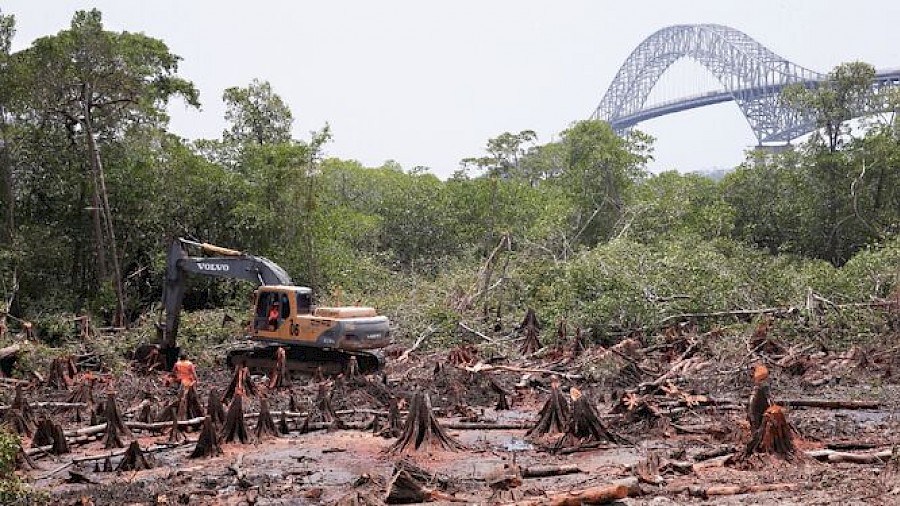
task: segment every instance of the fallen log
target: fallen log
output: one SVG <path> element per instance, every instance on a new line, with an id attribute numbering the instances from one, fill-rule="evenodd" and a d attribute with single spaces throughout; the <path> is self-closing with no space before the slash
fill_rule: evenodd
<path id="1" fill-rule="evenodd" d="M 513 506 L 580 506 L 584 504 L 608 504 L 618 500 L 626 498 L 629 494 L 631 489 L 628 485 L 618 484 L 593 487 L 575 491 L 561 493 L 538 499 L 516 502 Z"/>
<path id="2" fill-rule="evenodd" d="M 461 369 L 475 373 L 497 371 L 504 371 L 520 373 L 545 374 L 556 376 L 570 380 L 579 380 L 583 379 L 583 375 L 548 369 L 536 368 L 526 368 L 513 366 L 499 365 L 491 365 L 480 362 L 472 366 L 460 366 Z"/>
<path id="3" fill-rule="evenodd" d="M 531 428 L 534 424 L 533 422 L 513 422 L 503 423 L 481 422 L 452 422 L 442 424 L 443 427 L 447 429 L 460 430 L 522 430 Z"/>
<path id="4" fill-rule="evenodd" d="M 845 452 L 823 449 L 825 450 L 814 450 L 806 452 L 806 455 L 820 461 L 831 463 L 879 464 L 886 462 L 891 459 L 893 453 L 891 449 L 873 453 L 857 453 Z"/>
<path id="5" fill-rule="evenodd" d="M 521 474 L 522 478 L 536 478 L 565 475 L 570 474 L 580 473 L 583 471 L 576 465 L 535 465 L 537 466 L 526 467 L 521 470 Z"/>
<path id="6" fill-rule="evenodd" d="M 866 410 L 872 410 L 881 408 L 881 401 L 866 401 L 844 400 L 810 399 L 778 399 L 773 403 L 781 405 L 788 405 L 792 407 L 803 407 L 829 409 Z"/>
<path id="7" fill-rule="evenodd" d="M 797 483 L 773 483 L 769 484 L 747 485 L 715 485 L 706 487 L 694 486 L 685 486 L 669 489 L 669 492 L 676 494 L 686 492 L 691 496 L 706 499 L 712 497 L 762 493 L 767 492 L 790 491 L 798 488 Z"/>

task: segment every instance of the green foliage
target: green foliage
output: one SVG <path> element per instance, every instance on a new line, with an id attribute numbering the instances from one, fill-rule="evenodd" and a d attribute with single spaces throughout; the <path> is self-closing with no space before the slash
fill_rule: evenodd
<path id="1" fill-rule="evenodd" d="M 0 504 L 46 504 L 48 498 L 46 493 L 34 491 L 15 474 L 17 452 L 21 449 L 21 441 L 17 435 L 2 426 L 0 430 Z"/>

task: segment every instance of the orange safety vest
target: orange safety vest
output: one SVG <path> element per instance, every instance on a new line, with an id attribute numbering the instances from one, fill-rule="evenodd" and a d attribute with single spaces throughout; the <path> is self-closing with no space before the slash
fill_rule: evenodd
<path id="1" fill-rule="evenodd" d="M 186 360 L 184 361 L 178 360 L 175 365 L 173 371 L 176 380 L 186 387 L 192 386 L 196 380 L 196 373 L 194 364 Z"/>
<path id="2" fill-rule="evenodd" d="M 280 315 L 278 308 L 274 307 L 270 309 L 268 316 L 268 320 L 271 324 L 275 324 L 277 321 Z"/>

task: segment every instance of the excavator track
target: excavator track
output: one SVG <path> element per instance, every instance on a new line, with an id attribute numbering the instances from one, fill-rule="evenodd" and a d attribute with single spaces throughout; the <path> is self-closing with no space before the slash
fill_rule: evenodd
<path id="1" fill-rule="evenodd" d="M 291 373 L 314 374 L 319 370 L 325 375 L 337 375 L 349 371 L 351 356 L 356 358 L 358 373 L 365 375 L 376 373 L 384 367 L 384 357 L 378 352 L 354 352 L 323 348 L 255 343 L 231 350 L 226 359 L 226 363 L 231 369 L 240 364 L 248 366 L 252 372 L 267 373 L 274 367 L 276 352 L 279 347 L 285 348 L 287 361 L 286 367 Z"/>

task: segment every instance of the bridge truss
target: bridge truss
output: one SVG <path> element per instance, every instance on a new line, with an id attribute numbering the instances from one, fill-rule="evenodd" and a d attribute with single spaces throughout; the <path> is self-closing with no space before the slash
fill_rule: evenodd
<path id="1" fill-rule="evenodd" d="M 713 24 L 671 26 L 657 31 L 642 42 L 631 54 L 619 70 L 592 117 L 610 122 L 614 129 L 621 132 L 644 120 L 696 107 L 732 100 L 736 102 L 750 125 L 759 143 L 786 142 L 815 129 L 815 119 L 781 103 L 780 92 L 786 86 L 797 83 L 810 87 L 825 79 L 826 75 L 795 64 L 776 54 L 742 32 L 726 26 Z M 649 94 L 660 78 L 672 64 L 684 57 L 693 59 L 709 70 L 723 87 L 724 91 L 690 97 L 649 108 L 644 107 Z M 879 72 L 876 88 L 900 84 L 900 71 Z"/>

